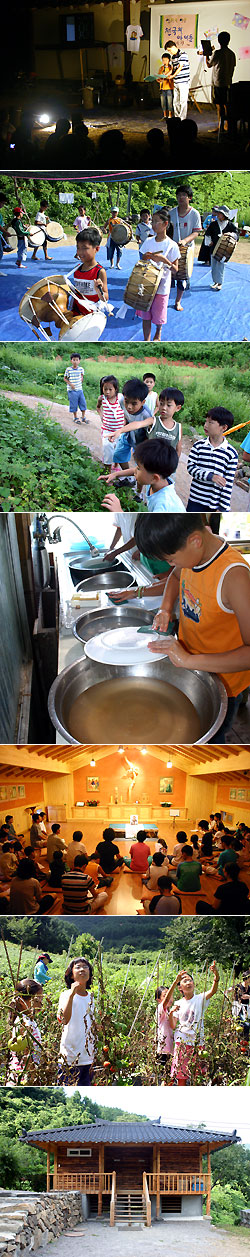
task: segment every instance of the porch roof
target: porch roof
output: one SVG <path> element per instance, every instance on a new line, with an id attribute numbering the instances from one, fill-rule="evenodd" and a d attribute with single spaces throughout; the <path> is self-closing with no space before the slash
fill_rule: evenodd
<path id="1" fill-rule="evenodd" d="M 99 1119 L 93 1124 L 80 1125 L 31 1131 L 23 1134 L 20 1141 L 35 1146 L 42 1146 L 46 1148 L 59 1144 L 70 1145 L 74 1144 L 81 1145 L 99 1144 L 114 1145 L 157 1145 L 196 1145 L 203 1146 L 209 1144 L 211 1149 L 229 1146 L 240 1141 L 235 1130 L 231 1133 L 226 1133 L 199 1128 L 179 1127 L 161 1125 L 160 1121 L 120 1121 L 118 1122 Z"/>

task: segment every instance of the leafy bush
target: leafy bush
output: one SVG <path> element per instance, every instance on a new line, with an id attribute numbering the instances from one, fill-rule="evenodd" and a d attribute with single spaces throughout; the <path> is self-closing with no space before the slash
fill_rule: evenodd
<path id="1" fill-rule="evenodd" d="M 247 1206 L 248 1202 L 244 1194 L 238 1187 L 234 1188 L 230 1182 L 223 1186 L 219 1183 L 212 1187 L 211 1198 L 211 1216 L 214 1223 L 221 1226 L 225 1226 L 234 1227 L 240 1224 L 240 1210 Z"/>
<path id="2" fill-rule="evenodd" d="M 54 421 L 38 407 L 33 413 L 20 403 L 14 403 L 2 398 L 0 404 L 0 433 L 1 453 L 0 500 L 4 510 L 49 510 L 59 508 L 65 510 L 99 510 L 102 505 L 105 492 L 105 484 L 97 480 L 103 469 L 87 450 L 79 446 L 73 437 L 64 433 Z M 135 501 L 131 492 L 125 489 L 118 490 L 122 509 L 127 510 L 134 509 Z"/>

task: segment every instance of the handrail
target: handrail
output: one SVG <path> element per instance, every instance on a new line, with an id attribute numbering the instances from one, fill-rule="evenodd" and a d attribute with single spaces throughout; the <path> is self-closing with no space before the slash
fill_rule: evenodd
<path id="1" fill-rule="evenodd" d="M 70 1172 L 58 1171 L 55 1177 L 55 1189 L 68 1190 L 80 1190 L 89 1194 L 97 1194 L 100 1186 L 104 1194 L 110 1194 L 112 1189 L 112 1173 L 105 1173 L 101 1174 L 93 1172 L 81 1172 L 80 1170 Z"/>
<path id="2" fill-rule="evenodd" d="M 191 1172 L 185 1173 L 173 1170 L 172 1172 L 149 1173 L 148 1180 L 149 1194 L 156 1194 L 157 1190 L 162 1194 L 179 1195 L 206 1194 L 211 1182 L 211 1175 L 207 1173 Z"/>
<path id="3" fill-rule="evenodd" d="M 151 1226 L 151 1202 L 150 1198 L 148 1185 L 146 1172 L 143 1172 L 143 1201 L 145 1202 L 146 1218 L 146 1226 L 149 1227 Z"/>
<path id="4" fill-rule="evenodd" d="M 110 1211 L 110 1225 L 112 1228 L 115 1224 L 115 1212 L 116 1190 L 116 1173 L 117 1172 L 113 1171 L 112 1176 L 112 1188 L 111 1192 Z"/>

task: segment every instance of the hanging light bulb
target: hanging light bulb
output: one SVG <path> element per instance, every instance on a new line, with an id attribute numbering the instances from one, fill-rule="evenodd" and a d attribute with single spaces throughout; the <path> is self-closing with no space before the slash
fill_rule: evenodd
<path id="1" fill-rule="evenodd" d="M 124 748 L 121 744 L 118 748 L 118 752 L 119 754 L 123 754 L 124 752 Z"/>
<path id="2" fill-rule="evenodd" d="M 94 757 L 92 757 L 90 761 L 90 765 L 91 767 L 95 767 L 95 764 L 96 762 Z"/>
<path id="3" fill-rule="evenodd" d="M 146 755 L 147 753 L 147 748 L 144 746 L 143 746 L 139 749 L 141 749 L 141 753 L 142 755 Z"/>
<path id="4" fill-rule="evenodd" d="M 168 762 L 167 760 L 166 767 L 169 769 L 173 768 L 172 767 L 172 762 L 170 759 Z"/>

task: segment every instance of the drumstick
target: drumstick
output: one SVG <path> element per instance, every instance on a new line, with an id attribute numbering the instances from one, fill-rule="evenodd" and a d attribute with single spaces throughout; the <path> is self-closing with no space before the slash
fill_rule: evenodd
<path id="1" fill-rule="evenodd" d="M 249 419 L 227 430 L 226 431 L 224 434 L 226 437 L 233 432 L 234 432 L 241 429 L 249 424 L 250 424 L 250 419 Z"/>

